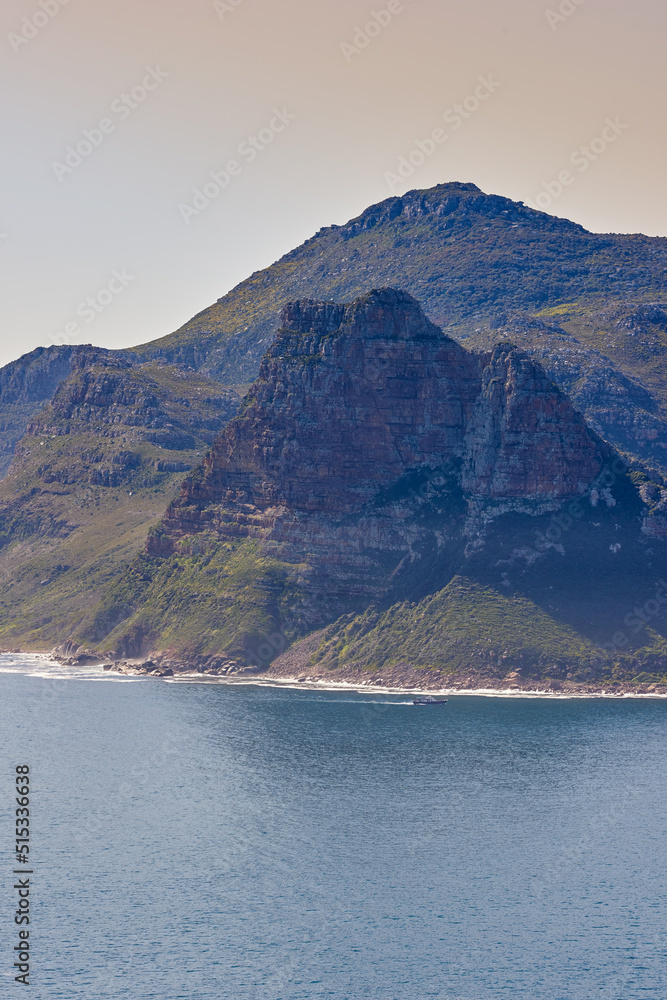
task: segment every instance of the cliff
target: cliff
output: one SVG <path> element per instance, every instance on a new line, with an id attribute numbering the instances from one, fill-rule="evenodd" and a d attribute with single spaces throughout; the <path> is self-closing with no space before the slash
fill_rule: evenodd
<path id="1" fill-rule="evenodd" d="M 623 462 L 591 429 L 535 362 L 509 344 L 499 344 L 491 354 L 472 354 L 430 322 L 410 295 L 385 288 L 346 306 L 306 300 L 285 307 L 280 331 L 238 416 L 226 427 L 202 465 L 189 475 L 134 567 L 110 588 L 79 637 L 117 655 L 163 649 L 196 662 L 226 658 L 279 672 L 283 650 L 307 637 L 307 669 L 339 677 L 353 670 L 390 670 L 409 654 L 417 668 L 440 678 L 483 655 L 486 667 L 524 669 L 556 677 L 566 662 L 613 675 L 614 657 L 601 649 L 623 609 L 653 574 L 667 571 L 662 541 L 648 542 L 641 523 L 652 515 L 640 492 L 654 490 L 654 509 L 662 495 L 641 470 L 629 474 Z M 625 671 L 638 673 L 641 658 L 630 642 Z M 646 655 L 661 658 L 665 653 L 658 640 L 648 643 Z M 479 627 L 492 607 L 494 626 Z"/>
<path id="2" fill-rule="evenodd" d="M 66 345 L 47 348 L 39 348 L 0 369 L 0 480 L 5 475 L 11 462 L 15 446 L 26 432 L 31 418 L 51 400 L 60 383 L 69 376 L 76 367 L 99 360 L 123 356 L 119 353 L 91 347 Z M 131 355 L 127 354 L 125 359 L 130 360 Z"/>
<path id="3" fill-rule="evenodd" d="M 210 526 L 219 534 L 257 534 L 264 516 L 273 527 L 278 509 L 337 517 L 358 513 L 382 491 L 411 471 L 462 463 L 461 485 L 468 495 L 487 498 L 553 499 L 580 495 L 599 472 L 610 451 L 588 428 L 567 399 L 534 363 L 511 346 L 499 346 L 489 358 L 470 353 L 428 320 L 417 303 L 404 292 L 377 290 L 347 307 L 309 301 L 287 305 L 282 316 L 282 329 L 261 366 L 259 379 L 249 394 L 241 414 L 219 438 L 197 474 L 185 483 L 181 497 L 167 512 L 159 544 L 164 553 L 166 542 Z"/>

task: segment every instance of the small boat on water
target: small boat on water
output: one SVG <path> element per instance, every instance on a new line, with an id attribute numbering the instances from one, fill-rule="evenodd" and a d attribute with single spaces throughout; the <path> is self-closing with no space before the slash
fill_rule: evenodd
<path id="1" fill-rule="evenodd" d="M 447 704 L 447 698 L 441 699 L 436 698 L 433 696 L 420 696 L 413 699 L 413 705 L 443 705 Z"/>

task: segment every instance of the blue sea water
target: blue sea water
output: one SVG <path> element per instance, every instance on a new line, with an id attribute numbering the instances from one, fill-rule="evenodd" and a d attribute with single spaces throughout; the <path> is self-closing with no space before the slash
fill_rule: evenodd
<path id="1" fill-rule="evenodd" d="M 457 1000 L 662 1000 L 667 994 L 667 700 L 451 697 L 446 708 L 415 708 L 401 695 L 124 679 L 51 666 L 32 657 L 0 657 L 0 727 L 3 803 L 0 841 L 3 875 L 0 993 L 18 997 L 14 976 L 12 788 L 15 764 L 31 765 L 33 882 L 30 995 L 34 1000 L 152 998 L 163 1000 L 426 1000 L 435 996 Z"/>

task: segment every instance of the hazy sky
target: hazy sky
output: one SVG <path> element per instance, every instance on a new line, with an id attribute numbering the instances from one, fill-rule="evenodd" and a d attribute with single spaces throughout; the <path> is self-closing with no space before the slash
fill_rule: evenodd
<path id="1" fill-rule="evenodd" d="M 327 224 L 342 223 L 391 194 L 450 180 L 466 181 L 575 220 L 593 230 L 667 235 L 667 200 L 664 195 L 667 4 L 659 0 L 341 0 L 3 0 L 0 16 L 3 83 L 3 180 L 0 198 L 0 264 L 3 276 L 0 364 L 41 345 L 64 341 L 126 347 L 169 333 L 253 271 L 265 266 Z"/>

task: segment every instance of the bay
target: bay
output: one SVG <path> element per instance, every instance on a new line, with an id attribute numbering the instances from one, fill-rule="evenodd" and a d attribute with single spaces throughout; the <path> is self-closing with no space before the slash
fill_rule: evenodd
<path id="1" fill-rule="evenodd" d="M 662 997 L 667 976 L 667 798 L 667 701 L 656 699 L 586 699 L 453 696 L 445 708 L 415 708 L 405 695 L 111 677 L 98 670 L 61 668 L 33 656 L 0 656 L 0 741 L 2 748 L 3 944 L 0 969 L 3 996 L 14 986 L 11 874 L 13 867 L 12 788 L 15 765 L 31 765 L 33 870 L 31 996 L 43 1000 L 69 997 L 186 1000 L 420 1000 L 436 996 L 462 1000 L 631 1000 Z"/>

